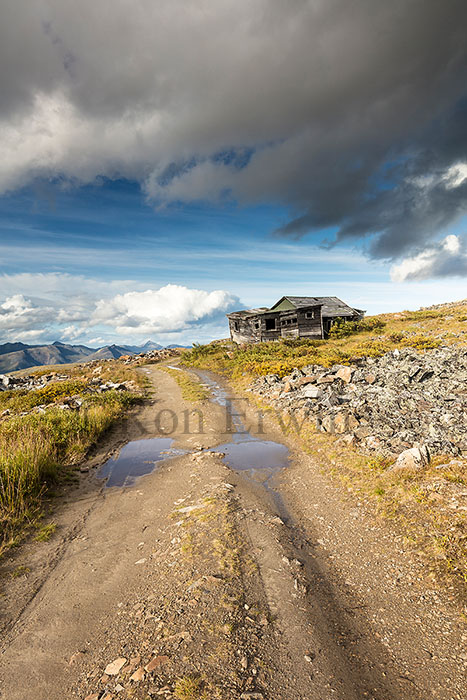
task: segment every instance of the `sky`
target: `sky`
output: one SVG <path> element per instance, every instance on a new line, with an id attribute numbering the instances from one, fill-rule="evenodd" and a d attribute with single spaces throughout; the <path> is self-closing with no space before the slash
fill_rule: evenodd
<path id="1" fill-rule="evenodd" d="M 33 4 L 2 0 L 0 16 L 0 342 L 48 343 L 56 340 L 89 345 L 141 343 L 150 338 L 163 344 L 202 342 L 228 335 L 225 313 L 242 308 L 271 305 L 283 295 L 333 295 L 372 314 L 467 298 L 467 3 L 456 0 L 392 0 L 391 4 L 366 0 L 235 0 L 98 0 L 37 0 Z"/>

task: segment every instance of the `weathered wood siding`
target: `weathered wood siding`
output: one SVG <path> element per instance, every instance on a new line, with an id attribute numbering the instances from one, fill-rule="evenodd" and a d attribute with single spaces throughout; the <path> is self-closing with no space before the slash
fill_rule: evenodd
<path id="1" fill-rule="evenodd" d="M 300 337 L 315 339 L 323 339 L 323 331 L 321 311 L 321 306 L 316 306 L 312 307 L 307 307 L 297 309 L 299 332 Z"/>
<path id="2" fill-rule="evenodd" d="M 241 315 L 229 317 L 229 323 L 231 339 L 238 344 L 264 342 L 276 340 L 283 338 L 297 338 L 301 337 L 313 339 L 323 339 L 323 328 L 321 314 L 321 306 L 311 306 L 297 309 L 269 312 L 246 316 Z"/>

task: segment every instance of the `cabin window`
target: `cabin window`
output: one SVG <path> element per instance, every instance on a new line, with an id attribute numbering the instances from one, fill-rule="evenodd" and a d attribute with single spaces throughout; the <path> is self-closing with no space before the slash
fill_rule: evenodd
<path id="1" fill-rule="evenodd" d="M 233 327 L 234 325 L 234 330 L 238 332 L 239 330 L 239 325 L 238 321 L 234 321 Z"/>
<path id="2" fill-rule="evenodd" d="M 312 311 L 310 311 L 305 313 L 305 318 L 310 319 L 314 319 L 314 312 Z"/>
<path id="3" fill-rule="evenodd" d="M 276 328 L 276 319 L 274 318 L 267 318 L 269 319 L 265 319 L 265 330 L 268 331 L 275 330 Z"/>
<path id="4" fill-rule="evenodd" d="M 295 318 L 292 318 L 290 322 L 293 324 L 296 324 L 297 322 L 297 317 L 293 317 Z"/>
<path id="5" fill-rule="evenodd" d="M 254 324 L 254 328 L 258 330 L 260 327 L 260 323 L 259 321 L 255 321 Z"/>

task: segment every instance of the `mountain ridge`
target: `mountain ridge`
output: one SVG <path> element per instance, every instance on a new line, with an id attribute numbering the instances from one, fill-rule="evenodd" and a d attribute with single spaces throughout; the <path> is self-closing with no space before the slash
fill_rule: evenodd
<path id="1" fill-rule="evenodd" d="M 83 361 L 111 359 L 117 359 L 123 355 L 137 354 L 154 350 L 162 349 L 164 346 L 150 340 L 140 346 L 136 345 L 123 345 L 111 344 L 96 348 L 91 348 L 87 346 L 67 344 L 57 340 L 50 344 L 42 344 L 30 345 L 20 342 L 8 342 L 0 345 L 0 373 L 7 373 L 23 369 L 45 365 L 57 365 Z"/>

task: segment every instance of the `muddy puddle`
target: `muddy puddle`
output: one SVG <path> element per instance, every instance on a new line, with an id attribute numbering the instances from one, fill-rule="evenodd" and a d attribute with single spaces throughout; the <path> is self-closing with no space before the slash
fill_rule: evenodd
<path id="1" fill-rule="evenodd" d="M 143 439 L 130 442 L 122 448 L 116 457 L 110 459 L 102 466 L 97 475 L 98 477 L 107 479 L 106 488 L 115 486 L 126 487 L 133 486 L 137 478 L 152 472 L 159 463 L 167 459 L 184 453 L 183 451 L 172 448 L 173 438 L 157 438 Z"/>
<path id="2" fill-rule="evenodd" d="M 203 385 L 210 390 L 213 402 L 225 408 L 228 414 L 227 423 L 231 429 L 232 435 L 231 441 L 214 447 L 211 451 L 224 453 L 223 462 L 231 468 L 264 487 L 272 498 L 282 519 L 286 521 L 291 518 L 274 481 L 278 473 L 289 465 L 289 450 L 285 445 L 256 437 L 247 431 L 241 417 L 237 413 L 231 398 L 226 390 L 222 387 L 206 372 L 198 371 L 196 373 Z"/>

